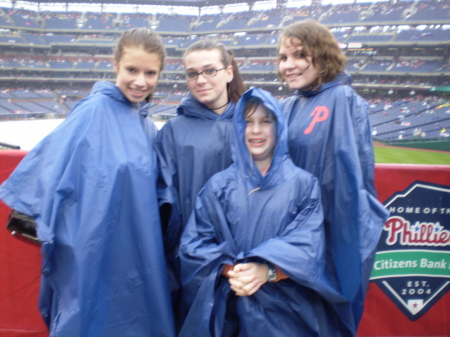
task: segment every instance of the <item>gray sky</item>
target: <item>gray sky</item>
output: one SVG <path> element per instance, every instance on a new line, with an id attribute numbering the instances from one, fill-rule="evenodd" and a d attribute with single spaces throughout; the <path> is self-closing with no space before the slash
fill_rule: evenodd
<path id="1" fill-rule="evenodd" d="M 198 11 L 197 7 L 167 6 L 149 6 L 139 6 L 139 13 L 152 13 L 194 15 L 198 15 Z M 100 4 L 81 4 L 71 3 L 68 7 L 68 11 L 79 12 L 100 12 L 101 8 Z M 136 13 L 136 5 L 116 5 L 112 4 L 103 6 L 103 12 L 107 12 L 116 13 L 120 12 L 125 13 Z M 67 9 L 64 3 L 47 3 L 40 6 L 41 11 L 56 11 L 63 12 Z M 244 4 L 225 5 L 224 12 L 228 13 L 248 11 L 248 5 Z M 276 7 L 276 1 L 261 1 L 254 4 L 254 10 L 264 10 L 271 9 Z M 311 0 L 302 0 L 298 1 L 288 0 L 285 7 L 291 8 L 295 7 L 310 6 Z M 22 1 L 17 1 L 16 7 L 19 8 L 37 11 L 37 3 Z M 335 4 L 354 4 L 353 0 L 322 0 L 322 5 Z M 203 8 L 201 14 L 216 14 L 220 13 L 218 6 L 212 6 Z M 4 1 L 0 0 L 0 7 L 12 8 L 11 1 Z M 388 2 L 386 1 L 375 1 L 361 0 L 356 3 L 381 2 Z"/>

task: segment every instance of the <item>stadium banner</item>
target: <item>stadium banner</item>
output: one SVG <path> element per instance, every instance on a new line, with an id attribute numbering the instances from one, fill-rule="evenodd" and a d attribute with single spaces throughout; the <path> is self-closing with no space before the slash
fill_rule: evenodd
<path id="1" fill-rule="evenodd" d="M 1 300 L 0 311 L 0 336 L 17 337 L 43 337 L 48 336 L 48 330 L 41 317 L 38 308 L 38 295 L 39 291 L 41 262 L 40 247 L 36 244 L 16 238 L 6 229 L 6 223 L 10 210 L 5 204 L 0 201 L 0 296 Z M 0 150 L 0 183 L 7 179 L 11 173 L 28 151 L 18 150 Z"/>
<path id="2" fill-rule="evenodd" d="M 450 166 L 381 164 L 376 164 L 376 186 L 379 198 L 390 211 L 390 216 L 384 227 L 374 264 L 363 316 L 358 332 L 358 337 L 436 336 L 450 336 L 450 321 L 447 316 L 450 311 L 450 231 Z M 10 234 L 5 228 L 10 209 L 0 201 L 0 294 L 3 304 L 0 308 L 0 335 L 15 337 L 47 337 L 48 332 L 40 316 L 38 309 L 38 298 L 41 260 L 39 246 L 29 242 L 20 240 Z M 0 183 L 5 180 L 27 152 L 18 150 L 1 150 L 0 155 Z"/>
<path id="3" fill-rule="evenodd" d="M 375 181 L 379 199 L 390 212 L 390 216 L 386 222 L 378 245 L 363 317 L 358 332 L 358 337 L 411 336 L 450 336 L 450 322 L 448 315 L 450 308 L 450 237 L 450 166 L 390 164 L 377 164 Z"/>

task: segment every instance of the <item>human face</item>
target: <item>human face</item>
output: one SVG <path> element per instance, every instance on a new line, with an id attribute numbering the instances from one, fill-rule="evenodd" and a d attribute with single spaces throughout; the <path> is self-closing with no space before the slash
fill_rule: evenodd
<path id="1" fill-rule="evenodd" d="M 121 60 L 113 65 L 117 76 L 116 81 L 116 85 L 130 102 L 138 104 L 143 101 L 154 91 L 159 77 L 161 62 L 160 57 L 155 53 L 150 53 L 139 47 L 131 47 L 129 48 L 125 48 Z"/>
<path id="2" fill-rule="evenodd" d="M 206 106 L 210 109 L 215 109 L 225 105 L 228 101 L 227 85 L 233 78 L 233 70 L 231 66 L 225 68 L 225 69 L 218 71 L 214 77 L 206 77 L 200 74 L 196 80 L 187 81 L 188 88 L 195 99 Z M 204 50 L 194 51 L 186 55 L 184 59 L 185 72 L 200 72 L 209 69 L 219 69 L 224 68 L 224 65 L 221 60 L 221 55 L 219 49 L 214 49 L 210 50 Z M 214 111 L 219 114 L 225 111 L 225 107 L 219 110 Z"/>
<path id="3" fill-rule="evenodd" d="M 259 104 L 251 115 L 246 117 L 245 142 L 248 149 L 258 167 L 263 166 L 265 170 L 271 163 L 277 138 L 276 133 L 276 122 L 273 117 L 262 104 Z"/>
<path id="4" fill-rule="evenodd" d="M 284 80 L 286 81 L 290 89 L 296 89 L 305 90 L 310 89 L 311 85 L 315 82 L 319 75 L 319 70 L 313 65 L 311 56 L 306 56 L 304 53 L 304 48 L 302 45 L 302 41 L 296 38 L 284 38 L 281 43 L 278 58 L 279 71 Z"/>

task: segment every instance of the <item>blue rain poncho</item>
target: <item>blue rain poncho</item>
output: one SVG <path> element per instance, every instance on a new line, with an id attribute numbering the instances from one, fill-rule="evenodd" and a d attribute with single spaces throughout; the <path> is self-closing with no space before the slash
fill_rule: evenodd
<path id="1" fill-rule="evenodd" d="M 39 239 L 42 243 L 43 262 L 40 299 L 40 310 L 52 336 L 103 336 L 107 337 L 142 336 L 175 336 L 156 192 L 157 166 L 153 144 L 157 129 L 147 116 L 148 104 L 141 105 L 140 112 L 113 83 L 97 82 L 90 95 L 77 104 L 63 123 L 31 150 L 8 179 L 0 186 L 0 198 L 10 207 L 35 218 Z"/>
<path id="2" fill-rule="evenodd" d="M 183 289 L 183 310 L 189 311 L 179 337 L 228 336 L 230 327 L 238 324 L 240 331 L 239 336 L 318 336 L 322 331 L 324 336 L 333 336 L 328 324 L 332 319 L 323 304 L 325 299 L 338 303 L 344 299 L 329 286 L 323 275 L 325 264 L 325 243 L 322 207 L 320 200 L 320 192 L 317 179 L 307 172 L 295 166 L 289 158 L 287 144 L 287 129 L 282 112 L 276 100 L 266 92 L 255 88 L 246 92 L 237 104 L 234 121 L 235 139 L 233 150 L 234 165 L 212 177 L 199 194 L 193 212 L 182 236 L 180 251 L 181 274 Z M 277 142 L 271 166 L 264 177 L 260 174 L 245 145 L 244 136 L 246 125 L 243 115 L 245 102 L 252 97 L 259 97 L 265 106 L 275 114 L 277 122 Z M 290 277 L 275 283 L 266 283 L 252 296 L 236 297 L 231 289 L 228 279 L 220 274 L 224 265 L 250 261 L 257 262 L 269 261 Z"/>
<path id="3" fill-rule="evenodd" d="M 322 194 L 325 220 L 328 269 L 330 278 L 334 278 L 336 287 L 347 300 L 347 304 L 335 309 L 346 329 L 332 336 L 354 336 L 363 311 L 363 304 L 373 263 L 373 259 L 383 226 L 388 216 L 387 211 L 377 199 L 374 184 L 374 161 L 371 130 L 367 103 L 350 88 L 350 76 L 342 72 L 333 81 L 323 84 L 319 90 L 306 92 L 298 91 L 282 103 L 283 109 L 287 118 L 289 134 L 289 152 L 295 164 L 318 177 Z"/>
<path id="4" fill-rule="evenodd" d="M 172 209 L 179 212 L 178 216 L 182 229 L 187 222 L 194 206 L 195 198 L 208 179 L 216 173 L 225 169 L 232 164 L 231 148 L 232 136 L 232 121 L 235 105 L 231 102 L 222 114 L 218 115 L 196 100 L 190 93 L 181 103 L 177 110 L 178 116 L 168 121 L 158 133 L 156 143 L 162 176 L 168 190 L 166 199 L 169 203 L 176 202 L 176 206 Z"/>

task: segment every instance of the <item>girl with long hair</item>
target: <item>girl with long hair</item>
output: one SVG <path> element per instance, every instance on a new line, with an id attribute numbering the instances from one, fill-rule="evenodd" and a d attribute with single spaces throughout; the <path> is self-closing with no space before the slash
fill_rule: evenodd
<path id="1" fill-rule="evenodd" d="M 175 332 L 164 252 L 162 233 L 158 207 L 157 186 L 158 169 L 156 152 L 152 149 L 157 130 L 148 115 L 148 102 L 156 86 L 160 73 L 164 69 L 165 49 L 161 37 L 147 28 L 136 28 L 124 32 L 118 42 L 114 55 L 115 83 L 100 81 L 95 84 L 89 96 L 81 100 L 72 110 L 64 122 L 30 151 L 9 178 L 0 186 L 0 198 L 10 207 L 33 218 L 37 224 L 38 238 L 42 244 L 42 277 L 39 305 L 42 316 L 49 328 L 50 336 L 154 336 L 175 336 Z"/>

